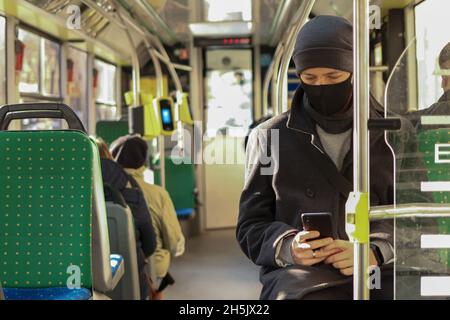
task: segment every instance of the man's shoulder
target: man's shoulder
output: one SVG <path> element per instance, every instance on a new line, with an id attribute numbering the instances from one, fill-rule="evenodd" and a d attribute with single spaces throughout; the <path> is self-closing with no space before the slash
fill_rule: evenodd
<path id="1" fill-rule="evenodd" d="M 258 130 L 262 130 L 281 129 L 286 129 L 287 127 L 287 122 L 289 117 L 290 111 L 288 111 L 269 119 L 266 121 L 258 125 L 255 129 Z"/>
<path id="2" fill-rule="evenodd" d="M 422 112 L 423 115 L 448 115 L 450 112 L 450 101 L 438 101 Z"/>

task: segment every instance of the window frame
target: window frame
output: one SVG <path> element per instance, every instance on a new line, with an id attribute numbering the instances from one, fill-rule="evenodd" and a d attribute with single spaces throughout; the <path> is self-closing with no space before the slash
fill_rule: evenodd
<path id="1" fill-rule="evenodd" d="M 106 64 L 114 67 L 115 68 L 115 72 L 114 87 L 117 80 L 118 72 L 118 67 L 117 65 L 98 56 L 94 56 L 94 61 L 93 66 L 95 69 L 95 65 L 96 61 L 99 61 Z M 118 107 L 117 94 L 117 92 L 115 92 L 114 97 L 114 103 L 101 101 L 96 98 L 95 99 L 95 104 L 97 105 L 101 105 L 114 107 Z M 113 90 L 116 91 L 116 89 Z"/>
<path id="2" fill-rule="evenodd" d="M 8 66 L 8 48 L 9 50 L 8 41 L 8 31 L 7 33 L 8 25 L 8 17 L 2 13 L 0 13 L 0 19 L 4 19 L 5 24 L 4 33 L 4 46 L 5 50 L 3 59 L 4 59 L 5 64 L 4 69 L 5 71 L 4 88 L 3 87 L 5 94 L 4 99 L 4 103 L 2 104 L 7 104 L 9 99 L 8 92 L 8 80 L 9 74 L 7 64 Z"/>
<path id="3" fill-rule="evenodd" d="M 31 33 L 39 37 L 39 47 L 38 70 L 38 92 L 24 92 L 18 91 L 20 98 L 23 98 L 33 100 L 38 100 L 56 102 L 63 102 L 64 100 L 65 93 L 63 93 L 62 64 L 62 53 L 63 41 L 43 32 L 40 30 L 20 22 L 16 27 L 16 39 L 18 39 L 18 34 L 20 29 L 26 32 Z M 43 40 L 46 40 L 58 45 L 58 55 L 57 59 L 58 63 L 59 75 L 58 85 L 59 89 L 59 95 L 49 95 L 43 93 L 43 83 L 42 79 L 43 75 L 42 71 L 43 65 L 43 50 L 42 48 Z"/>
<path id="4" fill-rule="evenodd" d="M 90 111 L 89 102 L 89 97 L 91 88 L 90 87 L 89 82 L 89 78 L 88 74 L 89 70 L 89 52 L 70 44 L 67 47 L 67 53 L 65 58 L 67 59 L 69 56 L 69 51 L 71 50 L 78 51 L 86 55 L 86 68 L 82 71 L 86 74 L 85 87 L 84 89 L 86 93 L 85 100 L 84 102 L 85 106 L 86 120 L 85 127 L 88 128 L 91 115 Z M 64 97 L 68 98 L 67 86 L 66 89 L 64 93 Z M 67 78 L 63 80 L 67 82 Z M 83 118 L 79 120 L 83 121 Z"/>

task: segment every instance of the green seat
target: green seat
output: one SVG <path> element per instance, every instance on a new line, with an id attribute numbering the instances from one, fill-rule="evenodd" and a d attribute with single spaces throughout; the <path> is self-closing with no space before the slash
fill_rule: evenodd
<path id="1" fill-rule="evenodd" d="M 126 135 L 129 133 L 128 122 L 126 121 L 99 121 L 96 125 L 96 136 L 102 138 L 108 145 L 112 142 L 118 138 Z"/>
<path id="2" fill-rule="evenodd" d="M 428 181 L 432 182 L 445 181 L 450 181 L 450 163 L 435 163 L 435 144 L 450 144 L 450 129 L 436 129 L 434 130 L 424 130 L 420 132 L 418 136 L 419 146 L 419 150 L 423 155 L 426 168 Z M 433 192 L 432 195 L 435 203 L 445 204 L 450 203 L 450 192 Z M 440 234 L 450 234 L 450 219 L 442 218 L 438 218 L 438 229 Z M 445 261 L 450 268 L 450 259 L 449 250 L 444 249 L 440 251 L 440 255 L 443 261 Z"/>
<path id="3" fill-rule="evenodd" d="M 79 285 L 83 288 L 92 289 L 91 243 L 92 225 L 91 205 L 93 189 L 93 155 L 92 142 L 85 134 L 75 131 L 2 131 L 0 135 L 0 219 L 0 277 L 3 288 L 53 288 Z"/>
<path id="4" fill-rule="evenodd" d="M 195 172 L 194 165 L 188 162 L 191 159 L 184 159 L 177 157 L 168 157 L 165 159 L 166 181 L 166 188 L 174 204 L 178 217 L 184 217 L 194 215 L 196 201 L 195 200 L 195 190 L 196 186 L 195 179 Z M 160 172 L 156 170 L 155 173 L 155 183 L 161 185 Z M 159 166 L 159 158 L 155 158 L 152 165 Z"/>

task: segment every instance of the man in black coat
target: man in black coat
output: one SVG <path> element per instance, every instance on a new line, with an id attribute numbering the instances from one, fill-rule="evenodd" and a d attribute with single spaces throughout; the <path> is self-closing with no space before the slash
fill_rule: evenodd
<path id="1" fill-rule="evenodd" d="M 353 26 L 343 18 L 328 16 L 318 16 L 307 23 L 298 35 L 293 57 L 301 83 L 294 97 L 291 110 L 262 124 L 251 132 L 247 149 L 247 160 L 245 186 L 240 199 L 240 209 L 236 235 L 242 250 L 254 263 L 261 266 L 262 299 L 352 299 L 353 244 L 349 242 L 345 229 L 345 205 L 349 190 L 342 190 L 335 176 L 343 177 L 351 186 L 353 171 L 352 129 L 353 125 L 353 51 Z M 393 204 L 393 156 L 381 132 L 370 133 L 370 206 Z M 384 220 L 371 224 L 370 235 L 371 246 L 370 255 L 370 264 L 382 266 L 382 289 L 370 292 L 373 298 L 392 298 L 392 279 L 387 276 L 394 257 L 392 223 Z M 300 214 L 310 212 L 332 212 L 336 239 L 326 238 L 321 240 L 317 231 L 302 231 Z M 383 111 L 372 98 L 370 118 L 383 118 Z"/>
<path id="2" fill-rule="evenodd" d="M 407 115 L 407 116 L 419 131 L 424 130 L 436 129 L 445 128 L 449 127 L 449 125 L 440 124 L 436 125 L 429 125 L 423 126 L 421 122 L 421 116 L 448 116 L 450 113 L 450 42 L 444 46 L 439 55 L 439 66 L 442 74 L 441 85 L 443 92 L 443 94 L 436 103 L 425 109 L 413 112 Z"/>

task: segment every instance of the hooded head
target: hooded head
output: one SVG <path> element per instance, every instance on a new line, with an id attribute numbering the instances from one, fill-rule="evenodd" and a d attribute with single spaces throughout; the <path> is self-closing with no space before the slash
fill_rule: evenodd
<path id="1" fill-rule="evenodd" d="M 120 138 L 114 141 L 111 145 L 110 150 L 115 161 L 116 161 L 125 168 L 137 169 L 141 167 L 145 164 L 147 158 L 148 148 L 147 142 L 140 137 L 136 135 L 129 135 Z"/>
<path id="2" fill-rule="evenodd" d="M 305 24 L 298 34 L 292 58 L 296 67 L 297 74 L 301 74 L 306 69 L 319 67 L 336 69 L 348 72 L 353 74 L 353 27 L 349 21 L 340 17 L 323 15 L 325 16 L 317 16 Z"/>
<path id="3" fill-rule="evenodd" d="M 353 67 L 353 51 L 352 47 L 353 35 L 353 30 L 352 26 L 346 19 L 334 16 L 319 16 L 306 23 L 297 36 L 293 57 L 296 66 L 296 70 L 300 78 L 310 105 L 318 114 L 327 117 L 342 114 L 349 110 L 353 89 L 352 77 Z"/>

